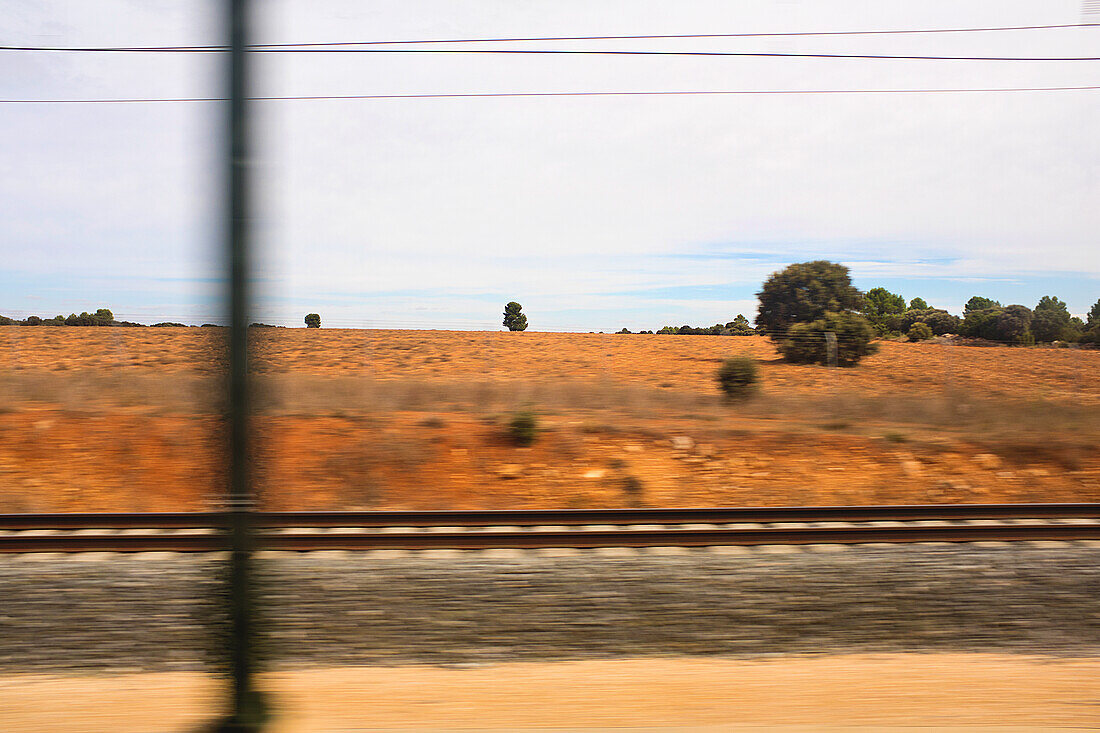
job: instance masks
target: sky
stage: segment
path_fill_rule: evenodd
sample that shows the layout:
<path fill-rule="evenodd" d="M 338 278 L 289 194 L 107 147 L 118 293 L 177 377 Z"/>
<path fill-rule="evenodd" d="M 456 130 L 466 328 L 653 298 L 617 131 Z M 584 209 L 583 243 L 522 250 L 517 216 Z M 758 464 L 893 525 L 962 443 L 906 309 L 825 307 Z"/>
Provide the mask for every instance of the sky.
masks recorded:
<path fill-rule="evenodd" d="M 752 318 L 763 279 L 792 262 L 826 258 L 847 265 L 861 290 L 880 286 L 955 312 L 974 294 L 1031 307 L 1045 294 L 1057 295 L 1082 316 L 1100 296 L 1100 90 L 1051 92 L 258 101 L 253 104 L 254 236 L 256 248 L 257 321 L 301 327 L 304 313 L 318 312 L 325 326 L 496 329 L 505 301 L 521 301 L 533 330 L 634 330 Z M 198 323 L 223 320 L 224 103 L 0 104 L 0 314 L 49 316 L 110 307 L 120 319 Z M 588 91 L 969 88 L 1100 85 L 1100 62 L 1024 62 L 644 56 L 502 56 L 339 53 L 253 55 L 257 96 Z M 265 43 L 461 38 L 914 29 L 1097 22 L 1077 0 L 890 3 L 805 0 L 706 2 L 476 0 L 345 2 L 257 1 L 254 41 Z M 217 55 L 111 54 L 0 51 L 0 99 L 162 98 L 223 95 L 223 59 Z M 8 0 L 2 44 L 65 46 L 221 44 L 221 6 L 208 0 L 63 0 L 48 3 Z M 1099 27 L 962 34 L 544 42 L 477 45 L 473 48 L 803 52 L 932 55 L 1097 56 Z"/>

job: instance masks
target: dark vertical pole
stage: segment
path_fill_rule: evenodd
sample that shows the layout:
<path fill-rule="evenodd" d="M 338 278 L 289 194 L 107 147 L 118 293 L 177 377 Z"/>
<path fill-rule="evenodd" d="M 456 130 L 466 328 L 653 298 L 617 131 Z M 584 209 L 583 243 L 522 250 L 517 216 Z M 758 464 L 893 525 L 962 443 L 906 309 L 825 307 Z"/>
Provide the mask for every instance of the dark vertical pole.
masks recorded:
<path fill-rule="evenodd" d="M 248 103 L 247 0 L 228 0 L 229 56 L 228 154 L 228 244 L 230 326 L 229 331 L 228 430 L 229 465 L 228 509 L 231 552 L 228 595 L 230 632 L 228 653 L 232 683 L 232 712 L 221 728 L 228 731 L 254 731 L 260 729 L 264 716 L 264 704 L 254 684 L 255 639 L 253 586 L 251 568 L 251 523 L 252 497 L 250 467 L 250 386 L 248 361 L 249 275 L 249 198 Z"/>

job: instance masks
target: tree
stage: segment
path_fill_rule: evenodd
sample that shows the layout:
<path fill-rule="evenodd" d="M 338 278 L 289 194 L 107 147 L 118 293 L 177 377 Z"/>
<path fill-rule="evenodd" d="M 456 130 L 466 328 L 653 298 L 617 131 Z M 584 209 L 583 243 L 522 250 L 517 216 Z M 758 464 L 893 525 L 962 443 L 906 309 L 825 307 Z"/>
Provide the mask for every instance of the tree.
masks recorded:
<path fill-rule="evenodd" d="M 321 328 L 321 320 L 319 314 L 313 313 L 305 315 L 304 322 L 307 328 Z"/>
<path fill-rule="evenodd" d="M 777 340 L 776 347 L 786 360 L 795 363 L 829 364 L 829 349 L 827 333 L 835 333 L 836 345 L 837 366 L 855 366 L 863 356 L 878 352 L 878 345 L 871 343 L 875 331 L 865 318 L 855 313 L 841 313 L 827 312 L 822 318 L 812 322 L 792 324 L 784 338 Z"/>
<path fill-rule="evenodd" d="M 828 311 L 837 314 L 859 311 L 863 303 L 863 295 L 851 284 L 848 267 L 827 261 L 814 261 L 793 264 L 779 272 L 773 273 L 763 285 L 762 291 L 758 293 L 759 305 L 756 321 L 769 334 L 782 334 L 795 323 L 808 323 L 822 319 Z"/>
<path fill-rule="evenodd" d="M 32 315 L 27 317 L 24 321 L 24 325 L 31 326 L 37 326 L 41 325 L 43 321 L 38 315 Z"/>
<path fill-rule="evenodd" d="M 1010 343 L 1025 344 L 1034 343 L 1034 337 L 1030 329 L 1033 321 L 1033 312 L 1023 305 L 1011 305 L 1003 307 L 994 307 L 971 311 L 966 316 L 959 330 L 960 335 Z"/>
<path fill-rule="evenodd" d="M 968 314 L 972 312 L 993 308 L 997 308 L 1001 307 L 1000 302 L 980 296 L 974 296 L 964 305 L 964 317 Z"/>
<path fill-rule="evenodd" d="M 725 324 L 725 329 L 729 331 L 731 335 L 741 336 L 746 335 L 753 335 L 755 332 L 746 317 L 742 314 L 738 314 L 734 320 Z"/>
<path fill-rule="evenodd" d="M 1043 296 L 1034 309 L 1035 313 L 1046 310 L 1064 312 L 1068 314 L 1067 304 L 1055 296 Z"/>
<path fill-rule="evenodd" d="M 908 307 L 909 310 L 930 310 L 928 304 L 921 298 L 918 297 L 911 300 Z"/>
<path fill-rule="evenodd" d="M 1034 343 L 1034 338 L 1030 331 L 1033 315 L 1032 311 L 1023 305 L 1010 305 L 1004 307 L 997 321 L 997 335 L 1000 340 L 1024 344 Z"/>
<path fill-rule="evenodd" d="M 514 301 L 506 304 L 503 315 L 503 325 L 511 331 L 524 331 L 528 324 L 526 315 L 521 313 L 522 305 Z"/>
<path fill-rule="evenodd" d="M 1093 326 L 1100 324 L 1100 299 L 1095 303 L 1091 308 L 1087 315 L 1086 325 L 1091 328 Z"/>
<path fill-rule="evenodd" d="M 991 307 L 989 308 L 974 309 L 967 311 L 964 319 L 960 326 L 959 333 L 964 336 L 974 338 L 996 339 L 996 320 L 1002 312 L 1001 308 Z"/>
<path fill-rule="evenodd" d="M 863 313 L 870 318 L 902 313 L 905 309 L 906 301 L 901 295 L 895 294 L 882 287 L 876 287 L 867 292 L 864 298 Z"/>
<path fill-rule="evenodd" d="M 114 320 L 114 315 L 109 309 L 103 308 L 98 309 L 93 317 L 96 326 L 109 326 Z"/>
<path fill-rule="evenodd" d="M 757 319 L 758 331 L 762 327 L 776 342 L 776 348 L 787 360 L 797 363 L 829 363 L 829 352 L 825 333 L 834 333 L 837 341 L 837 364 L 847 366 L 855 365 L 863 356 L 877 352 L 877 346 L 869 343 L 875 334 L 870 322 L 858 313 L 865 303 L 863 295 L 851 285 L 848 268 L 827 260 L 795 264 L 771 276 L 758 294 L 760 301 Z"/>
<path fill-rule="evenodd" d="M 862 307 L 862 311 L 874 327 L 876 332 L 883 335 L 900 332 L 901 328 L 901 315 L 905 309 L 906 300 L 901 295 L 895 294 L 881 287 L 876 287 L 866 293 Z"/>
<path fill-rule="evenodd" d="M 1068 340 L 1073 338 L 1072 318 L 1065 303 L 1056 297 L 1048 296 L 1043 296 L 1035 307 L 1031 324 L 1031 332 L 1036 340 L 1042 342 L 1049 342 L 1057 340 Z"/>

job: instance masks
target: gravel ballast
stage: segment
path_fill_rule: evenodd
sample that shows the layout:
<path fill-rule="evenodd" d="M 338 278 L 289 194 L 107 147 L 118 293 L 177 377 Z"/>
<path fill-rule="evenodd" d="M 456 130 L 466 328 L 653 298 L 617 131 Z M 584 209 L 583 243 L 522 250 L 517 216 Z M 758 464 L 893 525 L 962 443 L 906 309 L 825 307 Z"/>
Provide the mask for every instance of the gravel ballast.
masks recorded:
<path fill-rule="evenodd" d="M 681 655 L 761 656 L 774 654 L 891 651 L 1015 651 L 1033 654 L 1096 656 L 1100 651 L 1100 548 L 1082 543 L 1017 543 L 994 546 L 969 544 L 635 551 L 388 553 L 263 553 L 258 559 L 268 655 L 274 662 L 302 664 L 470 664 L 506 661 Z M 214 658 L 218 625 L 213 601 L 224 560 L 218 555 L 154 554 L 97 554 L 1 557 L 0 668 L 11 671 L 94 669 L 162 670 L 200 668 Z"/>

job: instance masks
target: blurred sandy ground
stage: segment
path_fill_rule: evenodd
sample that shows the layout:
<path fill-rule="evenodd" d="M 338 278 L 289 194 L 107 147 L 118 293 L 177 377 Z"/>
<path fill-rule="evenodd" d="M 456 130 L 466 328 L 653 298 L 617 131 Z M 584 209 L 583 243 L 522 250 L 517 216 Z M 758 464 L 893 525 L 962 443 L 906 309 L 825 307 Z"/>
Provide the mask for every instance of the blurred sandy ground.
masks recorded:
<path fill-rule="evenodd" d="M 289 669 L 266 674 L 265 684 L 281 711 L 271 733 L 327 731 L 595 731 L 889 731 L 893 730 L 988 731 L 1100 730 L 1100 659 L 1060 659 L 1002 655 L 954 654 L 882 654 L 740 660 L 691 658 L 507 664 L 461 668 L 422 666 Z M 5 731 L 110 731 L 117 733 L 196 730 L 216 709 L 219 689 L 215 679 L 199 672 L 87 676 L 6 676 L 0 682 Z"/>

